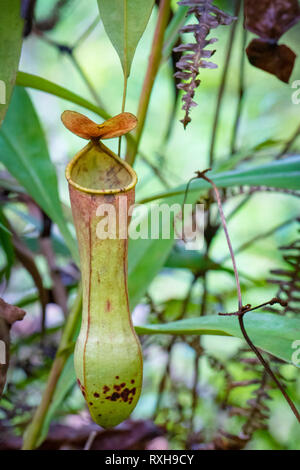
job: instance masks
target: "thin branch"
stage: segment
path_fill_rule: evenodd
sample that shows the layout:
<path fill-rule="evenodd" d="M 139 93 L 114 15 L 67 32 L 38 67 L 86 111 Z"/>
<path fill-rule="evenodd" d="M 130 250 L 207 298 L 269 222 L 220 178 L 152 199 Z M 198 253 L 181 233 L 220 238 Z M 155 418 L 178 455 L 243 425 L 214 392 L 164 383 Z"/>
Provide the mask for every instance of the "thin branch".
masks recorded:
<path fill-rule="evenodd" d="M 211 184 L 213 188 L 217 202 L 221 219 L 229 250 L 233 266 L 235 277 L 237 287 L 238 299 L 238 309 L 241 310 L 243 305 L 239 278 L 236 263 L 234 254 L 231 242 L 228 231 L 225 217 L 222 206 L 221 199 L 218 189 L 214 182 L 204 174 L 211 169 L 207 169 L 202 172 L 198 171 L 196 176 L 205 180 Z"/>
<path fill-rule="evenodd" d="M 238 316 L 240 328 L 247 343 L 251 349 L 255 354 L 264 367 L 266 371 L 270 376 L 276 384 L 279 389 L 293 412 L 299 423 L 300 423 L 300 415 L 297 409 L 285 390 L 284 388 L 271 369 L 269 365 L 265 360 L 262 355 L 252 342 L 248 335 L 244 325 L 244 321 L 243 318 L 245 313 L 243 313 Z"/>
<path fill-rule="evenodd" d="M 214 190 L 217 201 L 222 223 L 231 257 L 237 286 L 238 302 L 238 311 L 233 314 L 238 316 L 241 331 L 245 340 L 251 349 L 255 354 L 263 366 L 265 370 L 270 376 L 276 384 L 279 389 L 286 400 L 298 421 L 300 424 L 300 415 L 298 411 L 290 398 L 264 358 L 252 342 L 247 333 L 244 324 L 243 318 L 246 313 L 257 309 L 268 304 L 280 303 L 281 305 L 285 305 L 285 302 L 280 299 L 275 298 L 268 302 L 252 308 L 250 304 L 243 305 L 238 273 L 236 265 L 235 258 L 230 239 L 224 214 L 221 201 L 220 195 L 217 187 L 213 181 L 207 177 L 205 173 L 210 170 L 206 170 L 202 172 L 198 171 L 197 174 L 199 178 L 202 178 L 211 184 Z"/>

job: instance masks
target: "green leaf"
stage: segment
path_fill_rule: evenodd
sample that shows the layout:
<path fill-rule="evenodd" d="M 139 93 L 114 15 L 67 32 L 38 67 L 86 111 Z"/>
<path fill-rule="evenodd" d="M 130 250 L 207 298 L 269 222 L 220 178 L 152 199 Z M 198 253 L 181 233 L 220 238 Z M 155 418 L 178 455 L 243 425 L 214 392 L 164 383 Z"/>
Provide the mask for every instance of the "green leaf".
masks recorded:
<path fill-rule="evenodd" d="M 132 62 L 137 45 L 146 27 L 150 17 L 154 2 L 154 0 L 98 0 L 98 4 L 101 18 L 106 32 L 120 59 L 125 77 L 129 77 Z"/>
<path fill-rule="evenodd" d="M 165 240 L 141 239 L 133 240 L 129 239 L 128 260 L 128 285 L 130 304 L 131 310 L 135 307 L 147 291 L 149 286 L 164 264 L 175 240 Z"/>
<path fill-rule="evenodd" d="M 34 75 L 18 71 L 17 77 L 16 84 L 22 86 L 44 92 L 71 102 L 91 111 L 98 115 L 105 120 L 113 117 L 103 109 L 78 95 L 59 85 L 55 83 L 43 78 L 39 76 Z M 129 142 L 133 143 L 135 138 L 130 134 L 126 134 L 125 139 Z"/>
<path fill-rule="evenodd" d="M 13 264 L 15 255 L 14 253 L 14 249 L 12 241 L 12 234 L 8 228 L 6 218 L 0 206 L 0 244 L 5 254 L 6 260 L 6 264 L 4 268 L 0 272 L 0 281 L 4 273 L 6 279 L 9 279 L 11 268 Z"/>
<path fill-rule="evenodd" d="M 269 162 L 263 165 L 250 167 L 222 173 L 208 173 L 208 175 L 215 183 L 219 187 L 228 187 L 246 185 L 265 185 L 271 187 L 291 189 L 300 189 L 300 156 L 295 156 L 285 159 Z M 201 179 L 193 181 L 190 185 L 188 196 L 186 202 L 188 203 L 195 198 L 195 193 L 198 194 L 202 191 L 211 188 L 210 183 Z M 156 195 L 144 199 L 139 203 L 144 203 L 167 197 L 184 195 L 186 188 L 185 184 Z"/>
<path fill-rule="evenodd" d="M 78 105 L 90 110 L 102 117 L 105 120 L 111 117 L 105 110 L 95 105 L 87 100 L 65 88 L 57 84 L 39 76 L 34 75 L 19 71 L 17 75 L 16 84 L 22 86 L 45 92 L 47 93 L 71 102 Z"/>
<path fill-rule="evenodd" d="M 139 239 L 135 240 L 129 239 L 128 277 L 129 295 L 131 308 L 137 305 L 153 280 L 165 263 L 174 243 L 174 239 L 171 236 L 169 240 L 157 239 Z M 299 156 L 241 170 L 237 170 L 229 172 L 212 174 L 211 177 L 219 187 L 226 187 L 242 185 L 262 185 L 294 189 L 300 189 L 300 158 Z M 169 190 L 156 196 L 150 197 L 139 202 L 147 203 L 153 200 L 161 199 L 160 205 L 166 203 L 170 206 L 174 204 L 182 204 L 184 195 L 186 189 L 186 185 L 182 185 L 177 188 Z M 186 203 L 195 203 L 199 197 L 199 193 L 210 188 L 210 184 L 203 180 L 197 180 L 191 183 Z M 193 256 L 189 254 L 185 256 L 185 262 Z M 232 271 L 228 268 L 228 272 Z"/>
<path fill-rule="evenodd" d="M 247 333 L 254 344 L 261 349 L 283 360 L 288 363 L 292 363 L 292 356 L 295 351 L 292 346 L 294 341 L 300 338 L 300 320 L 272 314 L 262 313 L 250 313 L 244 316 L 244 321 Z M 181 320 L 164 324 L 160 324 L 141 326 L 135 327 L 137 334 L 161 334 L 184 335 L 210 335 L 233 336 L 239 338 L 243 338 L 237 317 L 228 317 L 215 315 Z"/>
<path fill-rule="evenodd" d="M 59 199 L 55 169 L 49 157 L 46 140 L 37 115 L 30 99 L 26 91 L 22 88 L 16 87 L 12 99 L 11 104 L 0 132 L 0 161 L 5 165 L 8 170 L 26 190 L 28 193 L 53 221 L 57 224 L 64 239 L 71 252 L 76 260 L 78 256 L 75 242 L 70 233 L 63 215 L 61 203 Z"/>
<path fill-rule="evenodd" d="M 21 0 L 0 0 L 1 21 L 0 24 L 0 128 L 1 126 L 9 104 L 15 82 L 20 57 L 22 41 L 23 21 L 20 14 L 21 10 Z"/>
<path fill-rule="evenodd" d="M 174 216 L 170 217 L 170 238 L 162 239 L 162 223 L 159 224 L 159 232 L 155 240 L 150 232 L 153 221 L 151 214 L 151 206 L 147 207 L 143 205 L 144 212 L 138 216 L 134 216 L 131 221 L 129 232 L 130 235 L 133 223 L 137 227 L 136 232 L 143 227 L 143 231 L 147 231 L 147 238 L 141 238 L 133 239 L 132 236 L 129 236 L 128 259 L 128 285 L 130 304 L 131 310 L 135 307 L 147 290 L 151 282 L 163 266 L 173 245 L 175 240 L 174 235 L 173 223 L 172 222 Z M 168 201 L 170 205 L 177 201 L 173 198 Z M 178 213 L 181 207 L 179 204 L 176 212 Z"/>

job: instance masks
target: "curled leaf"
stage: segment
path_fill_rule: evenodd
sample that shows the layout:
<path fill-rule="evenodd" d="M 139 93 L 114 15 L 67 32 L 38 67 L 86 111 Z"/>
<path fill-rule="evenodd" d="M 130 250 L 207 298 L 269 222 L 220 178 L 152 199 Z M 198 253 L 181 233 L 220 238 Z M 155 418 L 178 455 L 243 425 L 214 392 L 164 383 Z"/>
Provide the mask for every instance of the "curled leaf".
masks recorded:
<path fill-rule="evenodd" d="M 132 113 L 125 112 L 113 117 L 101 124 L 97 124 L 82 114 L 74 111 L 67 110 L 63 112 L 61 119 L 66 128 L 78 136 L 88 140 L 93 139 L 108 139 L 121 136 L 129 132 L 135 128 L 137 124 L 137 119 Z"/>

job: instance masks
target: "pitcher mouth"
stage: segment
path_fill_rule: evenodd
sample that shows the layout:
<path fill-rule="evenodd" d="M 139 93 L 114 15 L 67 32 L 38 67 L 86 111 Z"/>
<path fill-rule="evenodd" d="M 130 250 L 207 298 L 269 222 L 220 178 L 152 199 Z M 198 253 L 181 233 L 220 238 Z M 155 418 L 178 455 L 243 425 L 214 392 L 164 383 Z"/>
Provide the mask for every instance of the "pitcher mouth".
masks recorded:
<path fill-rule="evenodd" d="M 134 188 L 137 183 L 137 175 L 131 166 L 126 162 L 120 158 L 100 142 L 91 141 L 67 164 L 65 175 L 70 185 L 82 192 L 95 195 L 115 194 L 120 193 L 127 192 Z"/>

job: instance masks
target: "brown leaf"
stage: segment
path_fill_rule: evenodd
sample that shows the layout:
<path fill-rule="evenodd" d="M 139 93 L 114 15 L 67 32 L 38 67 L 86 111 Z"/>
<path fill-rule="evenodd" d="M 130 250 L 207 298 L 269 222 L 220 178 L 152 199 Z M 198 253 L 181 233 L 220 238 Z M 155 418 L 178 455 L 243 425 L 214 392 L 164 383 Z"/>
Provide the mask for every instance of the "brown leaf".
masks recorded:
<path fill-rule="evenodd" d="M 245 0 L 244 15 L 244 25 L 246 29 L 260 36 L 260 39 L 253 39 L 246 50 L 250 63 L 256 67 L 266 71 L 276 76 L 287 84 L 292 72 L 296 56 L 294 52 L 285 45 L 278 45 L 277 42 L 281 36 L 300 20 L 300 8 L 297 0 Z"/>
<path fill-rule="evenodd" d="M 129 132 L 135 128 L 137 124 L 137 119 L 132 113 L 125 112 L 113 117 L 101 124 L 97 124 L 82 114 L 74 111 L 67 111 L 69 110 L 63 112 L 61 118 L 64 125 L 72 132 L 82 138 L 89 140 L 93 138 L 102 139 L 108 139 L 121 136 Z"/>
<path fill-rule="evenodd" d="M 14 322 L 19 321 L 23 319 L 26 313 L 26 312 L 18 307 L 11 305 L 7 303 L 1 298 L 0 299 L 0 317 L 4 320 L 11 326 Z"/>
<path fill-rule="evenodd" d="M 4 300 L 0 298 L 0 398 L 1 396 L 5 385 L 6 379 L 6 375 L 8 367 L 9 361 L 9 350 L 10 340 L 9 331 L 11 326 L 14 322 L 22 320 L 25 315 L 25 311 L 15 306 L 8 304 Z"/>
<path fill-rule="evenodd" d="M 296 23 L 300 20 L 300 10 L 298 0 L 245 0 L 244 15 L 245 13 L 245 28 L 264 39 L 277 40 Z"/>
<path fill-rule="evenodd" d="M 271 44 L 259 39 L 253 39 L 246 50 L 249 61 L 252 65 L 276 76 L 283 82 L 288 83 L 294 66 L 296 55 L 291 49 L 284 45 Z"/>

